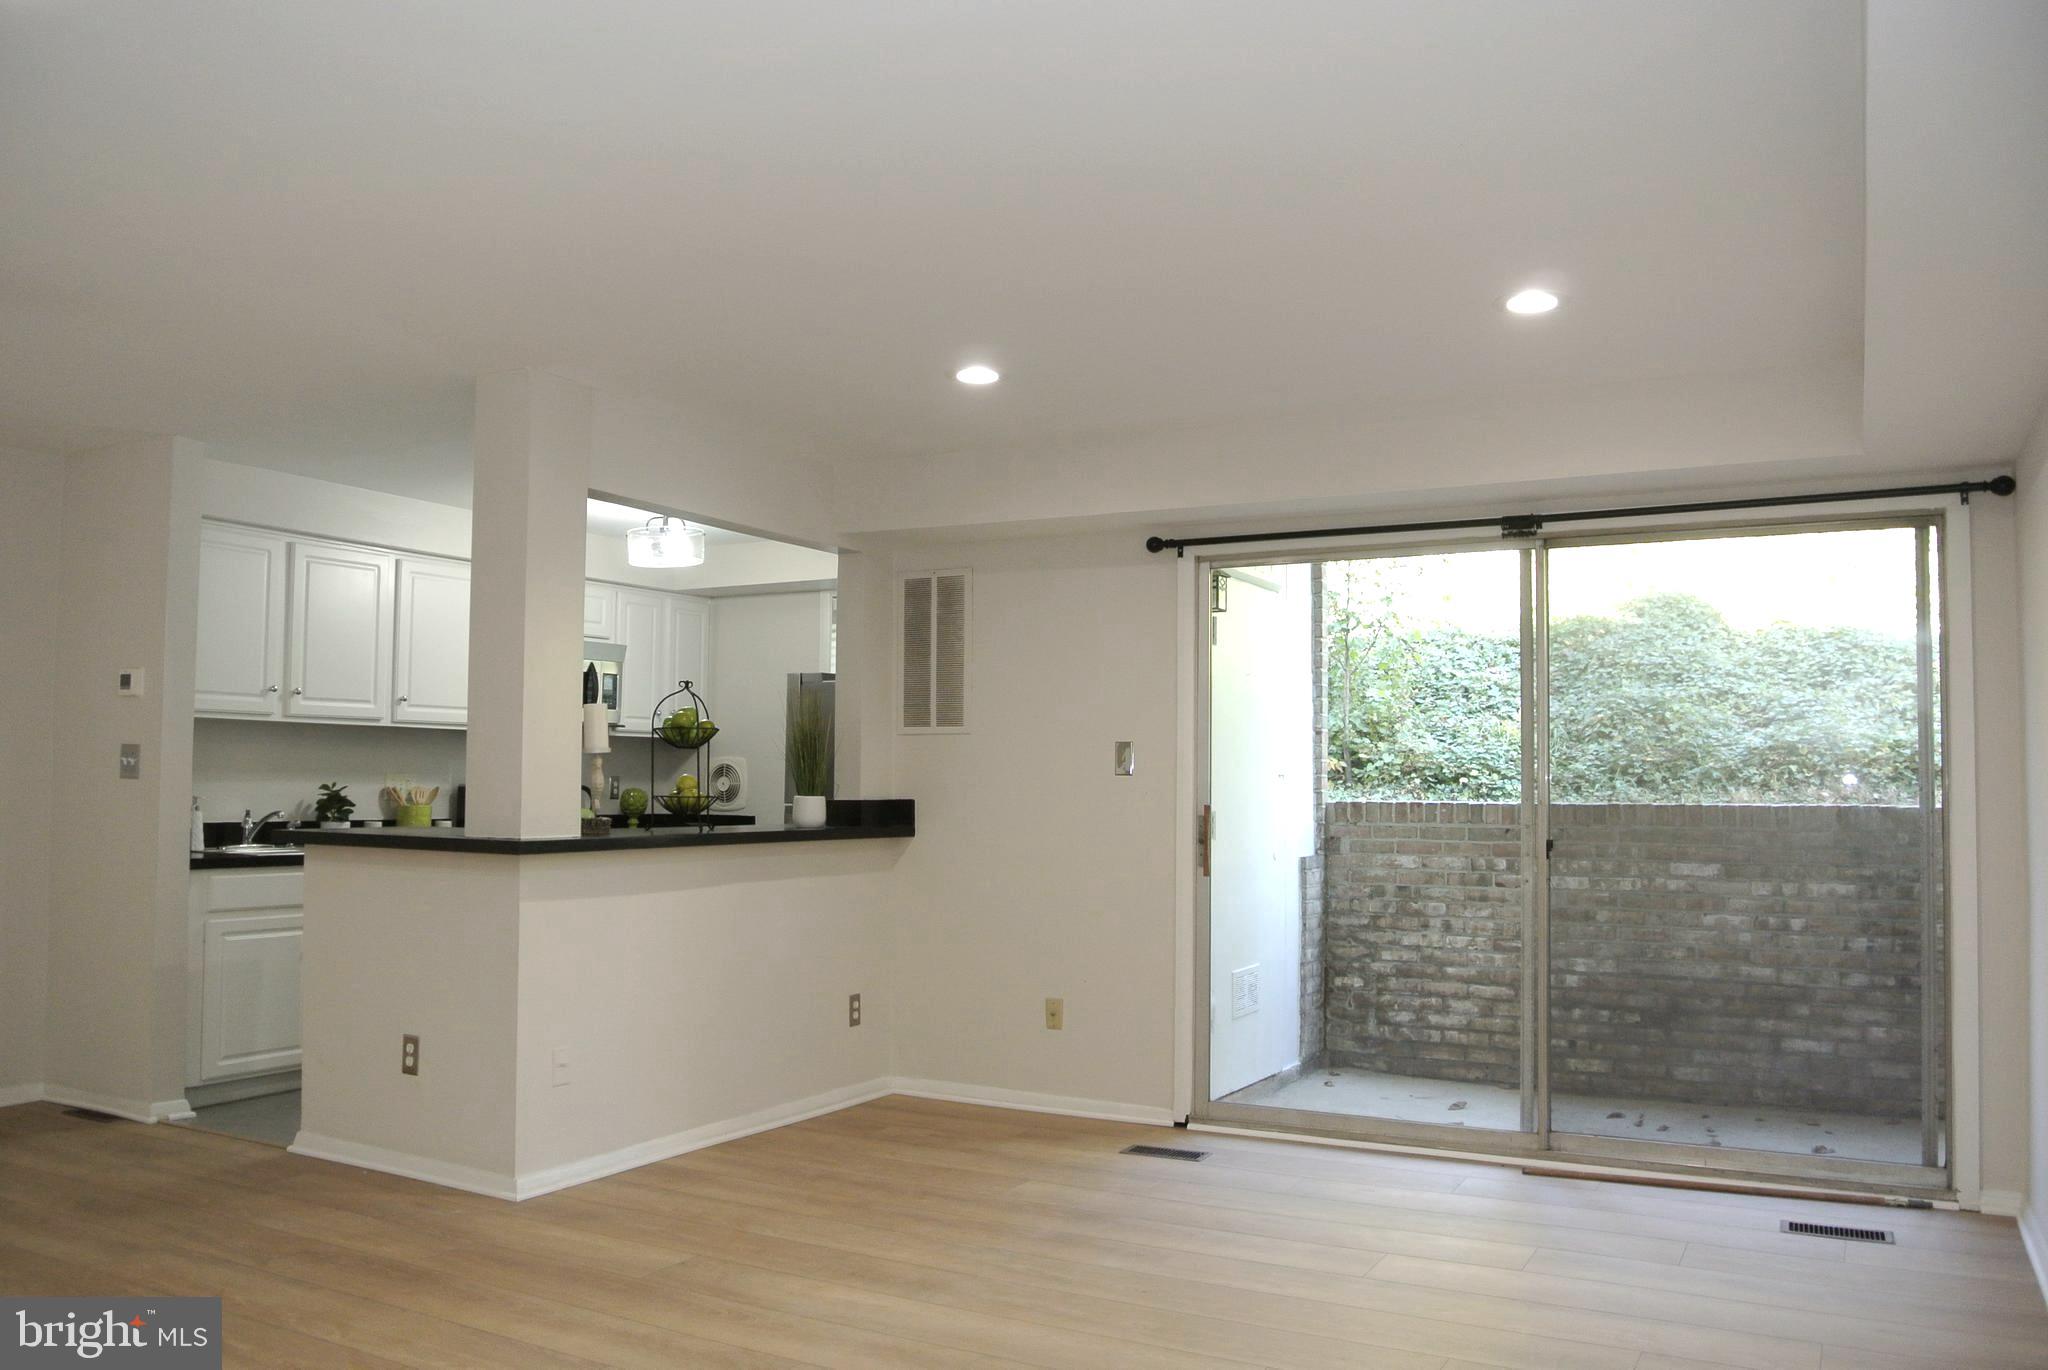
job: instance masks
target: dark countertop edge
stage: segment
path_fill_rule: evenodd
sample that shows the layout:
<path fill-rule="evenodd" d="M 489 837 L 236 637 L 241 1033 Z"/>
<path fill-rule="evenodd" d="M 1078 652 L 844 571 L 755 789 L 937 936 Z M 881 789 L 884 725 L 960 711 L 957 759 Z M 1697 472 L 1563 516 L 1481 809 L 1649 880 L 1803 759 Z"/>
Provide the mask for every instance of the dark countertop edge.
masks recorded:
<path fill-rule="evenodd" d="M 461 828 L 356 828 L 344 830 L 313 830 L 293 834 L 309 845 L 440 851 L 470 854 L 528 855 L 804 842 L 910 838 L 915 835 L 914 800 L 830 800 L 827 825 L 815 829 L 775 825 L 659 828 L 632 830 L 617 827 L 605 837 L 520 838 L 469 837 Z M 291 858 L 254 858 L 277 863 L 293 863 Z M 222 860 L 248 861 L 253 859 L 228 857 Z"/>
<path fill-rule="evenodd" d="M 297 870 L 304 866 L 304 855 L 286 856 L 251 856 L 216 854 L 193 854 L 190 858 L 190 869 L 194 871 L 237 869 L 274 869 Z"/>
<path fill-rule="evenodd" d="M 884 824 L 832 825 L 817 828 L 747 827 L 684 829 L 617 830 L 604 837 L 522 838 L 469 837 L 461 829 L 369 829 L 307 833 L 304 838 L 308 846 L 398 849 L 466 854 L 525 855 L 606 851 L 659 850 L 702 847 L 914 837 L 914 824 Z"/>

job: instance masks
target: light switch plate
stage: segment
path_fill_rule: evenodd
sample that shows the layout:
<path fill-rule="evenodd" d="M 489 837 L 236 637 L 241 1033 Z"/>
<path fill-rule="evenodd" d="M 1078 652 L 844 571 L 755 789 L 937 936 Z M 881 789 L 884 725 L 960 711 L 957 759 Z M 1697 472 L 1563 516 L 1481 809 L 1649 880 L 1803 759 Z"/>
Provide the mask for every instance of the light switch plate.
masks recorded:
<path fill-rule="evenodd" d="M 117 695 L 127 697 L 142 697 L 145 693 L 145 671 L 138 669 L 124 669 L 117 672 Z"/>
<path fill-rule="evenodd" d="M 117 774 L 119 779 L 130 780 L 140 780 L 142 773 L 142 748 L 140 743 L 121 743 L 119 749 Z"/>
<path fill-rule="evenodd" d="M 1114 774 L 1119 777 L 1129 777 L 1134 775 L 1135 769 L 1134 744 L 1130 741 L 1117 741 L 1115 745 L 1114 762 Z"/>

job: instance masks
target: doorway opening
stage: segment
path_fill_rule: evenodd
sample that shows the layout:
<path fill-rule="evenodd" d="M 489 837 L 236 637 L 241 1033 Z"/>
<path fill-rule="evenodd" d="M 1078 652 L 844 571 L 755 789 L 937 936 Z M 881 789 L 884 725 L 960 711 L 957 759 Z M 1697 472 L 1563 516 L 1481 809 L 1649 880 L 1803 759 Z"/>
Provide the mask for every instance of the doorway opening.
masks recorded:
<path fill-rule="evenodd" d="M 1197 937 L 1208 980 L 1197 1045 L 1198 1115 L 1213 1120 L 1514 1153 L 1544 1152 L 1822 1179 L 1945 1188 L 1948 1148 L 1938 523 L 1911 519 L 1378 552 L 1211 570 L 1203 692 L 1207 829 Z"/>

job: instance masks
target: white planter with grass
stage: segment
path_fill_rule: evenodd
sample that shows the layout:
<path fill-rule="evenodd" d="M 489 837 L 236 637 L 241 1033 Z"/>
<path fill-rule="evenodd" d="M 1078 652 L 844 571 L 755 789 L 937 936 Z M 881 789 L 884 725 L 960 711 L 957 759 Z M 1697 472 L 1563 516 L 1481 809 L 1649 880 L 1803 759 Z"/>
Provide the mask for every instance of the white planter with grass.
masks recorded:
<path fill-rule="evenodd" d="M 818 828 L 826 824 L 827 798 L 831 790 L 834 741 L 834 720 L 814 696 L 806 695 L 800 703 L 797 717 L 791 722 L 787 746 L 787 759 L 793 791 L 791 826 L 801 828 Z"/>

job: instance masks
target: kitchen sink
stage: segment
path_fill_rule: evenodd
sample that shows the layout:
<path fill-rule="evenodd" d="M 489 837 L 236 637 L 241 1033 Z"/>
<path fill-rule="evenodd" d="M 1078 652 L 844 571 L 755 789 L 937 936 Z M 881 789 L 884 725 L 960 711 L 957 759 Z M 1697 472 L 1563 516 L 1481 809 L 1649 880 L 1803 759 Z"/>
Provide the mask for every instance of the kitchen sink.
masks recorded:
<path fill-rule="evenodd" d="M 207 854 L 243 856 L 299 856 L 304 854 L 303 846 L 278 844 L 249 843 L 245 844 L 232 844 L 205 849 Z"/>

